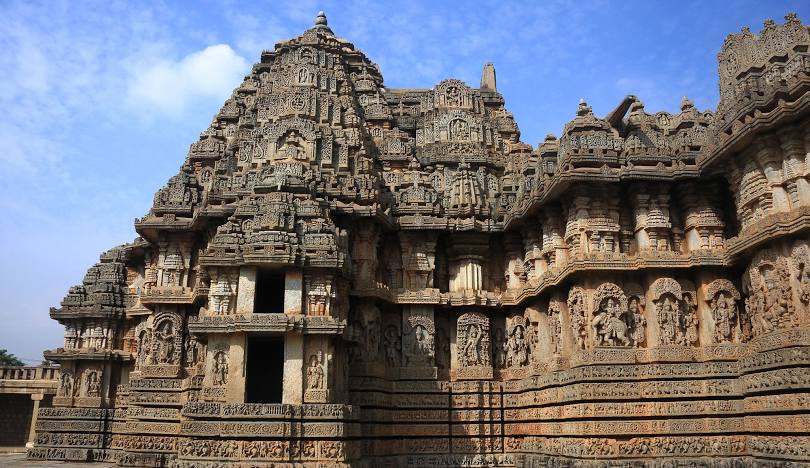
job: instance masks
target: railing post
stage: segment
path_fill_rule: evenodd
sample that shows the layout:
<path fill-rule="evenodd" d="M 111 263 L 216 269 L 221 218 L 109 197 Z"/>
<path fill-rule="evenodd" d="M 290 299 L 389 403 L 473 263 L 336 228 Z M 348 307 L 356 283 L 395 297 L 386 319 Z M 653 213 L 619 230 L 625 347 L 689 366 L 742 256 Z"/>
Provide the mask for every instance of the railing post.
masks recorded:
<path fill-rule="evenodd" d="M 28 438 L 26 445 L 27 448 L 30 448 L 34 446 L 36 434 L 36 425 L 40 403 L 44 396 L 43 394 L 32 394 L 31 398 L 33 401 L 33 410 L 31 420 L 29 433 Z"/>

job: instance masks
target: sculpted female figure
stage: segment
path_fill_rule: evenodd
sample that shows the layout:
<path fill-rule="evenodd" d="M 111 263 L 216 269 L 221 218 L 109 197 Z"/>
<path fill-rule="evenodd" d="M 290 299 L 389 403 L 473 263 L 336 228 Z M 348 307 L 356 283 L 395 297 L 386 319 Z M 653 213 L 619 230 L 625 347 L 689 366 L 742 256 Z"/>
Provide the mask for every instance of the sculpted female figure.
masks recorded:
<path fill-rule="evenodd" d="M 481 332 L 480 327 L 476 324 L 470 324 L 467 329 L 467 337 L 463 354 L 468 365 L 481 365 L 482 363 L 480 352 Z"/>

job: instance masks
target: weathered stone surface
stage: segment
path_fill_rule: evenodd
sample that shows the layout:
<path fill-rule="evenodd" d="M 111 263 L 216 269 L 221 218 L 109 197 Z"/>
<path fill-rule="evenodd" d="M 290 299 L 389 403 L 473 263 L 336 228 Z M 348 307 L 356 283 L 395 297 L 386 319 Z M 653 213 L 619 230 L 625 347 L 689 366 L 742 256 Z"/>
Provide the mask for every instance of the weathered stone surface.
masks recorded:
<path fill-rule="evenodd" d="M 721 96 L 717 111 L 700 111 L 685 97 L 679 114 L 648 113 L 639 99 L 630 95 L 602 119 L 583 101 L 559 138 L 549 135 L 537 149 L 525 144 L 496 87 L 494 66 L 485 64 L 478 90 L 451 78 L 429 89 L 385 89 L 378 67 L 350 44 L 334 35 L 321 13 L 312 28 L 264 53 L 191 149 L 181 170 L 156 195 L 152 210 L 135 224 L 141 238 L 106 252 L 51 316 L 65 325 L 65 346 L 45 354 L 62 365 L 55 407 L 40 409 L 31 459 L 114 461 L 123 466 L 217 467 L 292 464 L 299 466 L 789 466 L 810 462 L 810 33 L 793 14 L 781 26 L 769 20 L 759 37 L 748 31 L 729 36 L 719 55 Z"/>

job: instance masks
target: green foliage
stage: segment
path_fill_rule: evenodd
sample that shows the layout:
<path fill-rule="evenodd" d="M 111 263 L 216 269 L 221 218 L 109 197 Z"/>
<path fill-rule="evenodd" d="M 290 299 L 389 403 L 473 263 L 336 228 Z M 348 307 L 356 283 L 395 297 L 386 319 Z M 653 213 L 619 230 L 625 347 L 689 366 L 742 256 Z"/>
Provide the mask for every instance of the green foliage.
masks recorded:
<path fill-rule="evenodd" d="M 25 364 L 21 360 L 14 355 L 10 353 L 5 349 L 0 349 L 0 366 L 22 366 Z"/>

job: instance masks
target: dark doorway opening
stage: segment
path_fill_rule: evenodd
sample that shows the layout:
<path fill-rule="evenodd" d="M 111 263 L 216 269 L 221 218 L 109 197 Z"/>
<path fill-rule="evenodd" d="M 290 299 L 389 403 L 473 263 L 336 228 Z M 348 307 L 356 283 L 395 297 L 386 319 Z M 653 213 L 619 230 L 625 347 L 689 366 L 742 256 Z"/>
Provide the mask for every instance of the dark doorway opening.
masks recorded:
<path fill-rule="evenodd" d="M 263 270 L 259 269 L 257 274 L 255 299 L 254 304 L 254 313 L 284 313 L 285 275 L 283 270 Z"/>
<path fill-rule="evenodd" d="M 279 337 L 256 337 L 248 339 L 247 356 L 246 383 L 246 403 L 281 403 L 282 399 L 284 352 L 284 340 Z"/>

